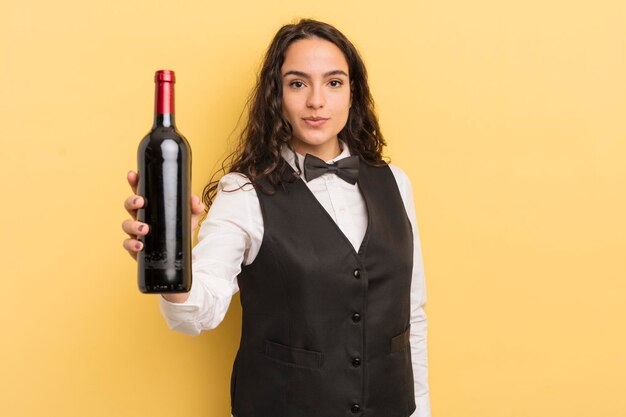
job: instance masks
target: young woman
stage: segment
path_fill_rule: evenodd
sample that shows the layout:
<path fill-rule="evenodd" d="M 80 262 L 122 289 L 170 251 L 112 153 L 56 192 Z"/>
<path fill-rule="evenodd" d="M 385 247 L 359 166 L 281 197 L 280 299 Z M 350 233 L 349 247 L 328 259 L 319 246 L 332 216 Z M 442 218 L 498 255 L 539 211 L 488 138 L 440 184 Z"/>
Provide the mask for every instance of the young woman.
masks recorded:
<path fill-rule="evenodd" d="M 211 207 L 199 230 L 199 241 L 193 251 L 193 284 L 190 293 L 162 295 L 159 306 L 171 329 L 194 335 L 221 324 L 233 295 L 239 290 L 243 315 L 241 343 L 234 363 L 231 384 L 232 413 L 237 417 L 324 417 L 347 416 L 389 417 L 430 416 L 427 374 L 425 287 L 420 244 L 410 182 L 401 169 L 382 160 L 382 150 L 385 143 L 376 118 L 364 64 L 352 43 L 336 28 L 312 19 L 281 27 L 270 45 L 250 101 L 248 119 L 238 148 L 227 161 L 229 173 L 205 186 L 202 203 L 197 196 L 191 197 L 194 231 L 205 206 Z M 123 245 L 135 259 L 141 245 L 136 236 L 146 234 L 150 226 L 129 218 L 122 227 L 130 236 Z M 124 204 L 134 218 L 144 199 L 132 194 Z M 137 174 L 131 171 L 127 179 L 136 194 Z"/>

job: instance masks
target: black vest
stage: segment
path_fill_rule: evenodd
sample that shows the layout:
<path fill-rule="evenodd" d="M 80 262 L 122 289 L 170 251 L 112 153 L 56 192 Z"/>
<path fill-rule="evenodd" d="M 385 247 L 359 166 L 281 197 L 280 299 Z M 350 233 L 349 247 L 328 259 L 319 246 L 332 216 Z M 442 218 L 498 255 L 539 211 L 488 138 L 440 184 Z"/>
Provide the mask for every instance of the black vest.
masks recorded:
<path fill-rule="evenodd" d="M 409 344 L 410 294 L 413 260 L 413 240 L 411 227 L 394 177 L 389 167 L 371 167 L 361 161 L 358 184 L 368 208 L 368 228 L 358 253 L 330 216 L 302 180 L 282 184 L 271 197 L 257 190 L 264 222 L 264 235 L 260 251 L 252 264 L 243 267 L 238 279 L 243 314 L 241 344 L 234 363 L 231 384 L 232 413 L 237 417 L 409 417 L 415 409 L 413 372 Z M 293 171 L 289 166 L 284 173 L 289 176 Z"/>

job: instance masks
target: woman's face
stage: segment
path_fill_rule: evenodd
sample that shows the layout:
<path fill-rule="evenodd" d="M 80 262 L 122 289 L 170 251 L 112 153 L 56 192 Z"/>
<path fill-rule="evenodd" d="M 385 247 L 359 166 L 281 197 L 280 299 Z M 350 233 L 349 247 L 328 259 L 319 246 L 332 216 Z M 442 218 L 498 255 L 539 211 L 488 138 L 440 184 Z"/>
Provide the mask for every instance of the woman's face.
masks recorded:
<path fill-rule="evenodd" d="M 340 152 L 337 136 L 347 122 L 351 101 L 350 84 L 348 64 L 341 50 L 331 42 L 318 38 L 311 38 L 294 41 L 286 50 L 284 63 L 281 69 L 283 92 L 283 112 L 293 128 L 292 142 L 295 150 L 302 155 L 309 153 L 328 161 L 337 156 Z"/>

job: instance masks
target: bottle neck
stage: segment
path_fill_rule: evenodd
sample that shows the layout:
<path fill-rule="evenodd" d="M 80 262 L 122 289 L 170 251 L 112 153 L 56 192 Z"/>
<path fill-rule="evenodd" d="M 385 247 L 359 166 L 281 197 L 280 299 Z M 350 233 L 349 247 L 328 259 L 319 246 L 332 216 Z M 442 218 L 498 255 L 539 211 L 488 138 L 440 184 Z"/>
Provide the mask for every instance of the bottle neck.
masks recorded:
<path fill-rule="evenodd" d="M 174 82 L 157 80 L 155 83 L 155 114 L 153 127 L 175 127 L 174 94 Z"/>
<path fill-rule="evenodd" d="M 153 128 L 160 127 L 175 127 L 175 118 L 173 113 L 166 113 L 164 114 L 155 114 Z"/>

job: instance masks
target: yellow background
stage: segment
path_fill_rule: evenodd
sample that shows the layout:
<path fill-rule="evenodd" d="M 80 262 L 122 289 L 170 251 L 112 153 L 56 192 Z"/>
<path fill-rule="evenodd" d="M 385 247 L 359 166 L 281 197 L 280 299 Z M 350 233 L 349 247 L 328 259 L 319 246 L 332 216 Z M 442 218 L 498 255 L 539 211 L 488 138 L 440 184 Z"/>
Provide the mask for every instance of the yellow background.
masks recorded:
<path fill-rule="evenodd" d="M 124 176 L 136 166 L 136 146 L 152 124 L 154 70 L 165 68 L 177 71 L 177 124 L 193 146 L 193 189 L 198 194 L 233 142 L 232 134 L 266 47 L 279 26 L 300 17 L 314 17 L 336 25 L 358 46 L 366 62 L 390 157 L 409 174 L 413 184 L 425 260 L 428 301 L 431 399 L 434 417 L 609 417 L 626 415 L 626 163 L 626 3 L 622 1 L 436 1 L 386 2 L 368 1 L 266 2 L 2 0 L 0 18 L 0 211 L 2 300 L 0 304 L 0 415 L 10 417 L 66 416 L 71 417 L 222 417 L 229 414 L 229 374 L 239 339 L 241 313 L 238 294 L 222 326 L 195 338 L 168 331 L 155 297 L 138 293 L 135 264 L 122 248 L 123 200 L 131 193 Z"/>

